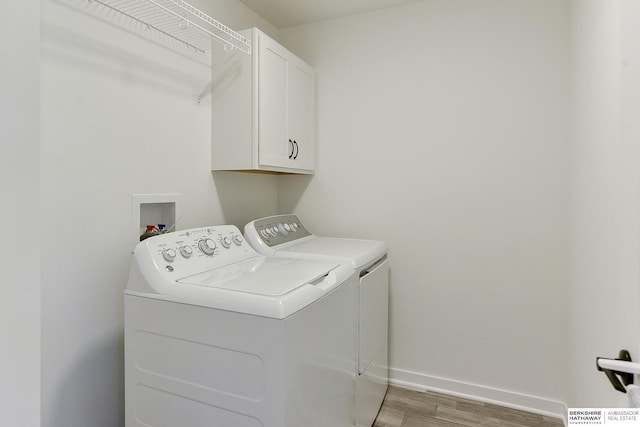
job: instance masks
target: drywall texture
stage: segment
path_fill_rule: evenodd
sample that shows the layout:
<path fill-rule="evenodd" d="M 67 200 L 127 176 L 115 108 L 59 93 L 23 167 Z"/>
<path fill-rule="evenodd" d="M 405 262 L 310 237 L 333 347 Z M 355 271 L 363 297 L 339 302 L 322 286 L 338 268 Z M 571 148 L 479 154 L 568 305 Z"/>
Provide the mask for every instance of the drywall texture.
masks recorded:
<path fill-rule="evenodd" d="M 44 224 L 40 239 L 42 250 L 42 427 L 110 427 L 123 425 L 123 293 L 130 263 L 131 194 L 181 193 L 182 208 L 181 228 L 227 223 L 241 226 L 250 219 L 276 212 L 276 182 L 274 177 L 213 175 L 210 171 L 211 118 L 210 97 L 197 104 L 195 99 L 211 79 L 210 58 L 199 56 L 102 8 L 95 2 L 68 0 L 43 0 L 42 5 L 41 95 L 42 113 L 41 164 L 42 219 Z M 207 12 L 234 27 L 270 26 L 236 0 L 200 3 Z"/>
<path fill-rule="evenodd" d="M 280 177 L 278 209 L 297 212 L 319 234 L 356 236 L 387 240 L 391 259 L 390 356 L 393 377 L 410 382 L 478 393 L 517 403 L 560 414 L 565 394 L 568 217 L 569 3 L 564 1 L 444 0 L 415 2 L 400 7 L 281 30 L 281 41 L 316 67 L 318 74 L 318 171 L 314 178 Z"/>
<path fill-rule="evenodd" d="M 3 243 L 0 248 L 2 272 L 2 296 L 0 300 L 0 340 L 2 347 L 0 354 L 0 426 L 34 427 L 39 425 L 40 391 L 40 282 L 39 169 L 39 72 L 40 18 L 39 2 L 11 1 L 2 3 L 2 12 L 10 18 L 0 27 L 0 49 L 2 60 L 0 71 L 0 142 L 3 151 L 0 157 L 0 186 L 3 197 L 0 220 L 3 225 Z"/>
<path fill-rule="evenodd" d="M 640 192 L 640 134 L 637 117 L 640 92 L 640 32 L 637 25 L 640 9 L 638 2 L 630 1 L 573 1 L 571 18 L 573 63 L 572 80 L 572 170 L 571 191 L 572 197 L 571 270 L 568 367 L 568 406 L 573 407 L 608 407 L 627 406 L 626 396 L 612 389 L 604 375 L 593 368 L 596 356 L 616 357 L 621 347 L 630 350 L 634 359 L 639 359 L 638 337 L 640 333 L 639 259 L 640 211 L 638 196 Z"/>

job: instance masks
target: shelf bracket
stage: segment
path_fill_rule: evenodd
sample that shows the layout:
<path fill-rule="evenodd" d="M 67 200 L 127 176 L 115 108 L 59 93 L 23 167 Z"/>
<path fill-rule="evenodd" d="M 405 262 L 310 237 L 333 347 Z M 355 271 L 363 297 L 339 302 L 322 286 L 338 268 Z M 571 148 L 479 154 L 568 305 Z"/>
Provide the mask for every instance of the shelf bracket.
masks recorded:
<path fill-rule="evenodd" d="M 228 55 L 226 59 L 216 67 L 217 71 L 212 77 L 212 79 L 199 94 L 196 100 L 199 105 L 204 98 L 210 93 L 213 85 L 223 73 L 227 64 L 235 57 L 238 51 L 237 49 L 233 49 Z"/>
<path fill-rule="evenodd" d="M 213 81 L 214 80 L 210 81 L 197 97 L 197 102 L 199 105 L 206 95 L 211 93 L 211 90 L 213 85 Z"/>

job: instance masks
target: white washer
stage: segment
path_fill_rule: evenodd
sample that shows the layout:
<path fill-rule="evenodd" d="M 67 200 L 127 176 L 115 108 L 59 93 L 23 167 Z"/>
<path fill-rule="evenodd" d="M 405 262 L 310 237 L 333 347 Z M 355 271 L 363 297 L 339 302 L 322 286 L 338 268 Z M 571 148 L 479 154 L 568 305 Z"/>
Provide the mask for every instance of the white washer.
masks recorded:
<path fill-rule="evenodd" d="M 170 233 L 150 238 L 136 246 L 125 298 L 125 427 L 221 426 L 228 427 L 345 427 L 355 425 L 356 318 L 353 309 L 357 296 L 357 279 L 352 270 L 336 262 L 264 257 L 252 249 L 235 226 L 214 226 Z"/>
<path fill-rule="evenodd" d="M 358 359 L 356 393 L 356 418 L 358 427 L 371 427 L 382 404 L 388 385 L 388 283 L 389 279 L 386 243 L 379 241 L 316 236 L 308 231 L 297 216 L 291 214 L 273 216 L 255 220 L 245 226 L 245 238 L 259 252 L 268 256 L 327 261 L 338 261 L 350 266 L 359 278 L 358 293 L 358 302 L 354 309 L 358 314 Z"/>

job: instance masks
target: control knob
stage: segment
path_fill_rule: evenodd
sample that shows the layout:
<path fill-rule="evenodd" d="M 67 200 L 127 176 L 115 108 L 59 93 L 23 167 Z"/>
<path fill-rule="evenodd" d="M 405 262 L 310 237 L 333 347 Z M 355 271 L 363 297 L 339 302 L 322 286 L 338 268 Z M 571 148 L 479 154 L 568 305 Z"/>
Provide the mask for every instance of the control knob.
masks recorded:
<path fill-rule="evenodd" d="M 234 244 L 238 246 L 242 246 L 241 245 L 243 241 L 243 240 L 242 236 L 238 235 L 234 235 L 232 238 Z"/>
<path fill-rule="evenodd" d="M 231 240 L 229 237 L 225 237 L 220 240 L 220 241 L 222 245 L 225 249 L 228 249 L 231 245 Z"/>
<path fill-rule="evenodd" d="M 185 258 L 189 258 L 193 253 L 193 248 L 192 250 L 191 246 L 181 246 L 179 250 L 181 255 Z"/>
<path fill-rule="evenodd" d="M 162 254 L 163 258 L 168 262 L 171 262 L 175 260 L 176 256 L 177 255 L 175 250 L 171 248 L 170 248 L 162 250 Z"/>
<path fill-rule="evenodd" d="M 198 244 L 199 249 L 205 254 L 210 256 L 214 254 L 216 248 L 216 244 L 212 239 L 208 238 L 199 241 Z"/>
<path fill-rule="evenodd" d="M 288 225 L 281 223 L 279 223 L 278 226 L 279 231 L 282 235 L 286 236 L 289 234 L 288 227 L 289 229 Z"/>

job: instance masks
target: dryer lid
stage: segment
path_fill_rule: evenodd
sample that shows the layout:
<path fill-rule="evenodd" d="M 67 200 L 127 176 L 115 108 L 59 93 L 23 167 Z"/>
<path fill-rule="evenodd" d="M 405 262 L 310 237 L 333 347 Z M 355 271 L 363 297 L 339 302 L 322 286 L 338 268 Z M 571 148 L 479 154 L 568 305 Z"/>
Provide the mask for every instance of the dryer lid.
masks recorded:
<path fill-rule="evenodd" d="M 339 259 L 343 262 L 349 263 L 353 269 L 358 269 L 382 257 L 387 251 L 387 245 L 382 241 L 330 237 L 312 236 L 300 240 L 290 245 L 282 245 L 278 250 L 278 254 L 285 256 L 298 256 L 302 255 L 311 256 L 315 256 L 324 259 Z"/>

